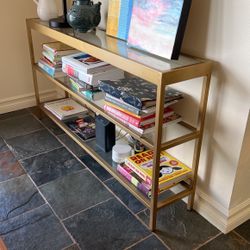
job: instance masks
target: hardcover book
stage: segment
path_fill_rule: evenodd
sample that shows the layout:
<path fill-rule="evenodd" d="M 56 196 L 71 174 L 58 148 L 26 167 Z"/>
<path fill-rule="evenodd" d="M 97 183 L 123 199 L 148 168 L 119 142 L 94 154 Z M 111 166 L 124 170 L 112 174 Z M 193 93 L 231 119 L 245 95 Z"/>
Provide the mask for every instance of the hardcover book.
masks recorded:
<path fill-rule="evenodd" d="M 62 57 L 62 62 L 65 64 L 69 65 L 75 69 L 79 71 L 81 71 L 88 74 L 92 73 L 92 74 L 99 71 L 102 71 L 112 68 L 113 66 L 94 57 L 90 55 L 83 53 L 76 53 L 78 54 L 74 54 Z"/>
<path fill-rule="evenodd" d="M 67 99 L 62 99 L 50 102 L 45 103 L 44 106 L 47 109 L 52 113 L 59 119 L 62 120 L 67 119 L 76 115 L 83 114 L 87 112 L 88 110 L 82 106 L 72 99 L 70 98 L 65 98 Z"/>
<path fill-rule="evenodd" d="M 155 106 L 156 102 L 156 86 L 142 79 L 138 78 L 126 78 L 118 80 L 103 80 L 99 81 L 99 88 L 103 91 L 119 99 L 121 99 L 125 102 L 139 109 L 142 109 L 148 107 Z M 165 94 L 165 102 L 168 102 L 182 98 L 182 93 L 178 91 L 171 88 L 168 88 Z"/>
<path fill-rule="evenodd" d="M 106 34 L 112 36 L 116 37 L 123 40 L 127 40 L 129 28 L 131 17 L 133 2 L 132 0 L 109 0 L 109 5 L 108 14 L 107 25 Z"/>
<path fill-rule="evenodd" d="M 159 189 L 167 185 L 172 185 L 190 177 L 192 170 L 187 166 L 169 154 L 165 151 L 161 152 L 160 162 L 159 185 Z M 125 164 L 132 170 L 140 176 L 144 181 L 150 185 L 152 185 L 152 178 L 153 156 L 153 151 L 149 150 L 144 152 L 131 156 L 125 159 Z"/>
<path fill-rule="evenodd" d="M 63 56 L 75 53 L 77 52 L 77 50 L 67 45 L 57 41 L 56 42 L 52 42 L 44 43 L 43 45 L 43 49 L 49 53 L 56 57 L 57 56 Z"/>
<path fill-rule="evenodd" d="M 49 75 L 52 77 L 61 77 L 65 76 L 65 73 L 60 70 L 59 70 L 54 67 L 53 67 L 44 60 L 40 59 L 38 62 L 38 66 L 43 70 Z"/>
<path fill-rule="evenodd" d="M 120 79 L 124 77 L 124 72 L 121 70 L 112 66 L 112 67 L 105 70 L 104 69 L 101 71 L 88 74 L 88 73 L 83 72 L 80 70 L 75 68 L 68 64 L 64 62 L 63 63 L 62 68 L 63 72 L 70 76 L 78 79 L 94 87 L 98 87 L 99 83 L 98 85 L 99 80 L 103 80 L 108 79 L 115 80 Z"/>
<path fill-rule="evenodd" d="M 191 0 L 142 0 L 134 0 L 128 39 L 128 44 L 131 46 L 168 59 L 178 59 L 186 25 L 191 4 Z"/>
<path fill-rule="evenodd" d="M 139 190 L 149 198 L 151 198 L 151 186 L 148 184 L 127 166 L 124 164 L 119 164 L 117 168 L 117 171 L 123 176 L 131 183 L 139 189 L 137 190 Z"/>
<path fill-rule="evenodd" d="M 151 198 L 151 194 L 152 186 L 147 183 L 137 174 L 127 166 L 125 165 L 127 164 L 119 164 L 117 168 L 117 171 L 123 176 L 139 190 L 149 198 Z M 160 193 L 172 187 L 172 185 L 166 185 L 160 189 L 158 189 L 159 194 Z"/>
<path fill-rule="evenodd" d="M 105 101 L 110 104 L 116 105 L 117 108 L 117 106 L 121 109 L 126 110 L 126 112 L 129 112 L 135 116 L 140 117 L 145 117 L 149 115 L 155 114 L 156 108 L 156 106 L 148 107 L 150 108 L 140 110 L 129 104 L 125 102 L 121 99 L 119 99 L 113 96 L 106 93 L 105 97 Z M 168 106 L 169 106 L 174 104 L 178 102 L 178 100 L 172 100 L 174 101 L 166 102 L 164 105 L 165 110 Z"/>
<path fill-rule="evenodd" d="M 107 113 L 123 123 L 132 129 L 136 132 L 140 134 L 142 137 L 142 135 L 154 132 L 155 127 L 155 123 L 154 122 L 149 124 L 147 124 L 141 127 L 137 127 L 133 125 L 129 122 L 124 119 L 123 119 L 115 114 L 108 111 L 106 111 Z M 171 124 L 175 124 L 181 121 L 182 119 L 183 118 L 179 115 L 175 113 L 172 115 L 168 116 L 163 119 L 163 122 L 162 127 L 164 128 L 169 125 Z"/>
<path fill-rule="evenodd" d="M 104 110 L 109 112 L 124 120 L 134 126 L 139 128 L 139 127 L 143 128 L 146 125 L 151 124 L 155 122 L 155 114 L 143 117 L 137 117 L 126 112 L 118 107 L 116 107 L 111 104 L 106 103 L 104 106 Z M 173 109 L 167 107 L 164 113 L 164 118 L 165 118 L 173 114 L 174 113 Z"/>

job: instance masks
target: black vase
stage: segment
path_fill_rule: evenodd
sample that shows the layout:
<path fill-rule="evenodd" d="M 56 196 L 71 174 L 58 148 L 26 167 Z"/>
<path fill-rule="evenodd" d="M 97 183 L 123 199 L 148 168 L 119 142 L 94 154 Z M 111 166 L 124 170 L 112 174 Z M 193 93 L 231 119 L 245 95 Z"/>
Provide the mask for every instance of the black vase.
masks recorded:
<path fill-rule="evenodd" d="M 93 2 L 89 0 L 75 0 L 70 10 L 68 11 L 67 16 L 67 20 L 70 26 L 75 30 L 79 32 L 86 32 L 91 29 L 95 28 L 100 22 L 101 18 L 100 9 L 101 4 L 99 1 L 97 4 L 93 4 Z"/>

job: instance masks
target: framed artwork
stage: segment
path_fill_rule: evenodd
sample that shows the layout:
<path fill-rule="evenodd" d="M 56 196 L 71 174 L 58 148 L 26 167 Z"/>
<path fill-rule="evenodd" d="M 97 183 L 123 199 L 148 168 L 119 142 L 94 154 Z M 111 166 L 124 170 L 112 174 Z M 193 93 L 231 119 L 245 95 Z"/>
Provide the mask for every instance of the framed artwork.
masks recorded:
<path fill-rule="evenodd" d="M 106 34 L 123 40 L 127 40 L 129 27 L 131 18 L 132 8 L 133 4 L 133 0 L 109 0 L 109 4 L 108 15 L 107 23 Z"/>
<path fill-rule="evenodd" d="M 132 15 L 131 20 L 128 38 L 128 45 L 135 48 L 140 49 L 167 59 L 178 59 L 186 25 L 191 4 L 191 0 L 134 0 L 133 3 Z"/>

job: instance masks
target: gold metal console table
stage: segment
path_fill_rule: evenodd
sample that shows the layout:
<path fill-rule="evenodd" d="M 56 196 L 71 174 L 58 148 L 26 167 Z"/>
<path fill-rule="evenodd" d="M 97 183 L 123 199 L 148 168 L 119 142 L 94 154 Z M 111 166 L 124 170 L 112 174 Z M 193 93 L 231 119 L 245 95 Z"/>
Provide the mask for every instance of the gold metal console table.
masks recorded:
<path fill-rule="evenodd" d="M 35 92 L 36 100 L 37 104 L 43 111 L 47 115 L 104 168 L 150 210 L 150 219 L 149 226 L 152 231 L 156 229 L 156 224 L 157 210 L 173 202 L 188 196 L 188 201 L 187 208 L 190 210 L 193 206 L 202 140 L 211 74 L 212 63 L 208 60 L 194 58 L 187 56 L 180 56 L 180 60 L 164 60 L 132 49 L 127 46 L 126 42 L 110 37 L 106 36 L 105 32 L 99 30 L 83 34 L 77 34 L 71 29 L 51 29 L 47 22 L 43 22 L 37 19 L 26 19 L 27 29 Z M 154 138 L 147 136 L 141 136 L 118 120 L 109 116 L 99 104 L 88 100 L 73 91 L 67 84 L 64 78 L 60 79 L 53 78 L 48 75 L 38 67 L 35 61 L 32 31 L 38 32 L 48 37 L 61 42 L 109 63 L 116 67 L 136 76 L 148 81 L 157 86 L 157 95 L 156 114 Z M 94 112 L 100 114 L 142 142 L 148 148 L 154 150 L 153 180 L 151 200 L 147 198 L 113 168 L 111 163 L 105 160 L 102 156 L 97 153 L 93 147 L 84 142 L 73 134 L 64 123 L 59 120 L 51 113 L 42 106 L 40 102 L 39 91 L 37 79 L 37 71 L 44 75 L 52 82 L 65 91 L 66 94 L 71 96 Z M 200 77 L 203 78 L 197 126 L 192 126 L 185 122 L 180 122 L 177 126 L 185 127 L 188 132 L 166 141 L 162 141 L 162 128 L 164 105 L 164 99 L 165 89 L 170 85 L 175 83 Z M 195 139 L 195 144 L 192 167 L 192 179 L 190 183 L 182 182 L 175 185 L 182 185 L 184 189 L 178 193 L 164 199 L 160 199 L 158 193 L 158 183 L 160 152 L 162 151 L 189 141 Z"/>

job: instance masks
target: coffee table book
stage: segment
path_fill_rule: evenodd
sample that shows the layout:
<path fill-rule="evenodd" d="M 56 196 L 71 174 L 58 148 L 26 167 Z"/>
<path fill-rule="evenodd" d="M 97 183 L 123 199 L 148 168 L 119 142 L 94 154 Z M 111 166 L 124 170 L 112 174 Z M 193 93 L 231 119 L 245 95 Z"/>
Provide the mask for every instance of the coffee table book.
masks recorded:
<path fill-rule="evenodd" d="M 70 98 L 65 98 L 67 99 L 62 99 L 50 102 L 45 103 L 44 106 L 44 107 L 57 117 L 58 119 L 62 120 L 70 118 L 80 114 L 84 114 L 88 112 L 88 110 L 84 107 L 77 103 L 77 102 Z"/>

